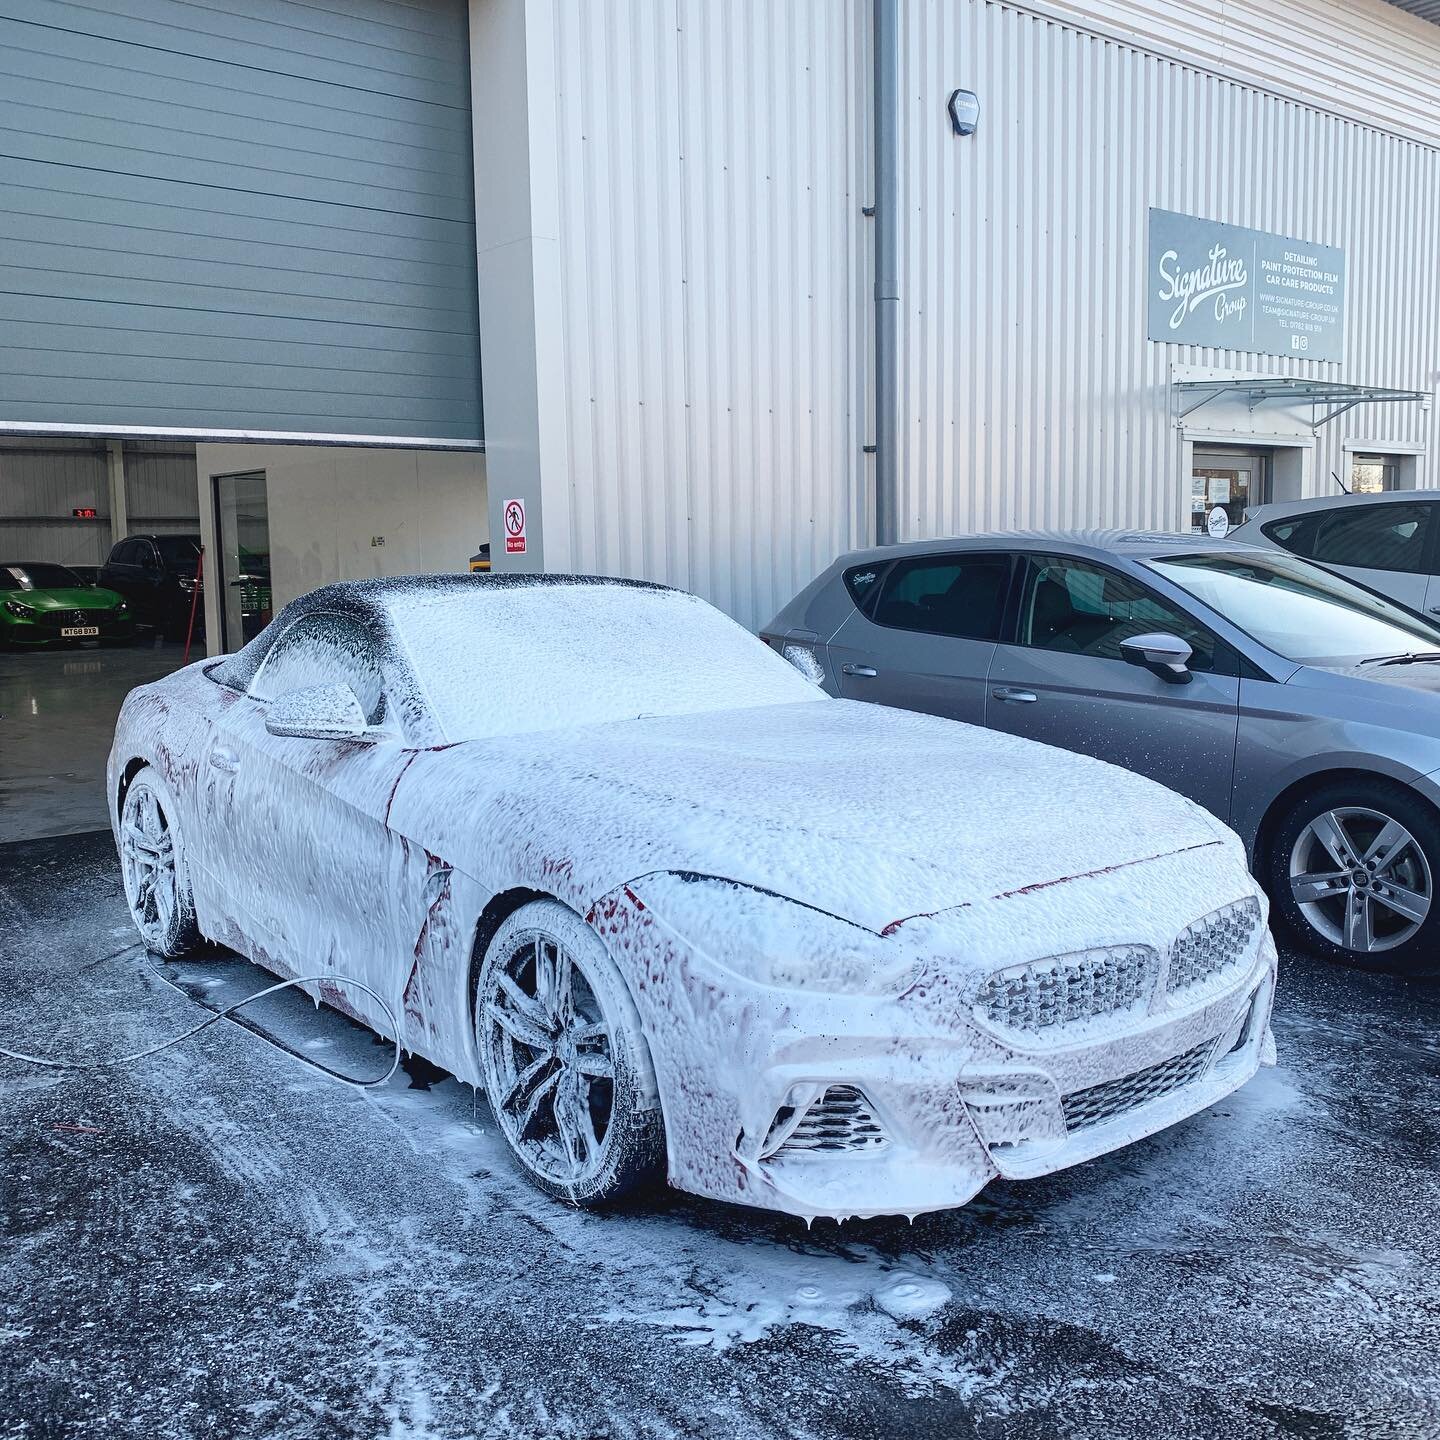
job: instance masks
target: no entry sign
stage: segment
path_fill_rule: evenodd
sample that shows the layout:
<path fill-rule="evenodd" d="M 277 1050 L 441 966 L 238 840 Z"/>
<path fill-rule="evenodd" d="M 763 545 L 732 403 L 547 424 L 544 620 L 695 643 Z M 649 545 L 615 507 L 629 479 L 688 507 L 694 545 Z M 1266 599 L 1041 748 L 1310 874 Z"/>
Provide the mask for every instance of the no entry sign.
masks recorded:
<path fill-rule="evenodd" d="M 506 533 L 506 554 L 524 553 L 526 549 L 526 516 L 524 500 L 516 498 L 507 501 L 504 508 L 504 525 Z"/>

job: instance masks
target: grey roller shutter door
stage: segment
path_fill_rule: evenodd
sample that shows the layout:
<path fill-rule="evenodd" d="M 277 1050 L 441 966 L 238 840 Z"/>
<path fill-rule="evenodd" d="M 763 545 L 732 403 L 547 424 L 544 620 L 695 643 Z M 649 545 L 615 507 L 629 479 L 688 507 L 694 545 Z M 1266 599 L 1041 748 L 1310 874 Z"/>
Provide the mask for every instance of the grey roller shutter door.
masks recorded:
<path fill-rule="evenodd" d="M 209 434 L 234 432 L 479 442 L 481 426 L 466 4 L 456 0 L 0 0 L 0 425 Z"/>

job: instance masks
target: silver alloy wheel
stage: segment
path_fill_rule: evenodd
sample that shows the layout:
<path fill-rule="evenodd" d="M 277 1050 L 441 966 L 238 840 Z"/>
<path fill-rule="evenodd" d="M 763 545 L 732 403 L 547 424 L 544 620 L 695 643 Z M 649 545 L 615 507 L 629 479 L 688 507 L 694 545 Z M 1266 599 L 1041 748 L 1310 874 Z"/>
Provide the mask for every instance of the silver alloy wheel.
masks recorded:
<path fill-rule="evenodd" d="M 121 818 L 120 849 L 124 887 L 130 910 L 145 943 L 152 949 L 164 950 L 174 921 L 178 904 L 177 864 L 174 837 L 154 790 L 149 785 L 137 783 L 127 795 Z"/>
<path fill-rule="evenodd" d="M 560 1187 L 571 1188 L 595 1173 L 604 1160 L 615 1100 L 615 1067 L 611 1030 L 599 1001 L 583 971 L 559 940 L 541 930 L 521 931 L 493 970 L 490 992 L 483 996 L 482 1042 L 488 1047 L 492 1073 L 498 1079 L 497 1114 L 514 1148 L 538 1174 Z"/>
<path fill-rule="evenodd" d="M 1324 811 L 1303 828 L 1292 847 L 1289 866 L 1291 892 L 1302 914 L 1317 932 L 1336 945 L 1356 952 L 1374 953 L 1392 949 L 1409 941 L 1425 923 L 1433 897 L 1433 880 L 1427 856 L 1407 828 L 1388 815 L 1370 808 L 1347 806 Z"/>

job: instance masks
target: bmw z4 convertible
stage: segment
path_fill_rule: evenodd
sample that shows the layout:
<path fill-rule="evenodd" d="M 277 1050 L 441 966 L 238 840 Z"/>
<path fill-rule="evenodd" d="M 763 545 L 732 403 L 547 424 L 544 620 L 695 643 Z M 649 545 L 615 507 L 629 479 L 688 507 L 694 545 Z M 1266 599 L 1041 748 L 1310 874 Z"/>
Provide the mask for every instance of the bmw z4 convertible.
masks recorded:
<path fill-rule="evenodd" d="M 694 596 L 648 584 L 587 578 L 460 575 L 339 583 L 296 600 L 236 655 L 195 664 L 129 695 L 119 719 L 106 779 L 128 903 L 147 946 L 176 957 L 206 937 L 283 976 L 330 976 L 307 987 L 323 1000 L 484 1090 L 507 1145 L 536 1186 L 576 1204 L 600 1203 L 661 1177 L 685 1191 L 815 1218 L 915 1213 L 964 1204 L 993 1178 L 1041 1176 L 1139 1139 L 1222 1099 L 1275 1057 L 1269 1027 L 1277 957 L 1239 839 L 1193 802 L 1109 764 L 968 724 L 829 697 L 756 638 Z"/>

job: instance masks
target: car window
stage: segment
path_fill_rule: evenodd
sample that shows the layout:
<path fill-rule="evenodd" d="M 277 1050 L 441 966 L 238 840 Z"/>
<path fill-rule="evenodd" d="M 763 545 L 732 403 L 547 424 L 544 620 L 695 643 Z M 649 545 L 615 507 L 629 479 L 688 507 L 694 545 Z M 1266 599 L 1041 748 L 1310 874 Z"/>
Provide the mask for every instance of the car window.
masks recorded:
<path fill-rule="evenodd" d="M 384 681 L 375 643 L 363 627 L 342 616 L 321 612 L 300 618 L 277 639 L 248 687 L 250 697 L 265 702 L 297 690 L 342 683 L 351 689 L 372 725 L 384 724 L 387 710 Z"/>
<path fill-rule="evenodd" d="M 1200 672 L 1215 669 L 1217 638 L 1191 618 L 1135 580 L 1090 563 L 1074 559 L 1036 557 L 1029 564 L 1020 610 L 1018 642 L 1029 647 L 1123 661 L 1121 642 L 1141 634 L 1161 632 L 1178 636 L 1192 646 L 1191 668 Z"/>
<path fill-rule="evenodd" d="M 1383 504 L 1341 508 L 1321 518 L 1307 552 L 1309 558 L 1324 564 L 1413 573 L 1425 573 L 1429 527 L 1433 507 L 1422 504 Z"/>
<path fill-rule="evenodd" d="M 1272 521 L 1261 526 L 1262 533 L 1276 544 L 1293 553 L 1308 556 L 1314 535 L 1314 516 L 1301 516 Z"/>
<path fill-rule="evenodd" d="M 844 572 L 844 582 L 854 604 L 866 615 L 870 614 L 879 591 L 879 582 L 885 571 L 885 566 L 881 564 L 856 567 Z"/>
<path fill-rule="evenodd" d="M 127 540 L 120 543 L 114 547 L 107 563 L 116 564 L 138 564 L 138 542 Z"/>
<path fill-rule="evenodd" d="M 48 564 L 11 565 L 0 567 L 0 580 L 7 580 L 22 590 L 84 587 L 84 583 L 74 572 L 63 566 Z"/>
<path fill-rule="evenodd" d="M 1012 566 L 1008 556 L 978 553 L 965 555 L 930 556 L 897 562 L 885 577 L 871 616 L 877 625 L 952 637 L 997 641 Z"/>
<path fill-rule="evenodd" d="M 199 551 L 198 539 L 188 536 L 160 536 L 155 542 L 155 547 L 158 551 L 162 562 L 168 569 L 192 572 L 196 567 Z"/>
<path fill-rule="evenodd" d="M 1151 559 L 1147 564 L 1265 646 L 1299 665 L 1346 666 L 1373 657 L 1440 650 L 1440 626 L 1303 559 L 1273 552 L 1213 552 Z"/>

